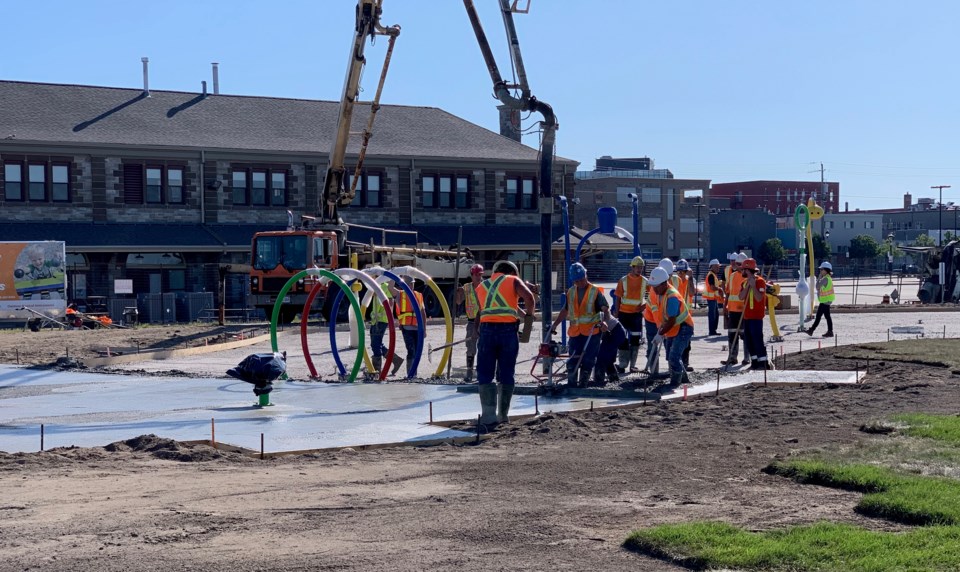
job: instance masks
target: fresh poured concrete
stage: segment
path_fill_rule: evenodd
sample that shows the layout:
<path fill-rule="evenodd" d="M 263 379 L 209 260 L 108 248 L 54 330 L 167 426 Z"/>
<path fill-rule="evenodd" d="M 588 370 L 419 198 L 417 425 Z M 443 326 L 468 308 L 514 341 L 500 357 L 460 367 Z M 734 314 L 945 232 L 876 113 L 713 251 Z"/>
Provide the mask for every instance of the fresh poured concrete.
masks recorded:
<path fill-rule="evenodd" d="M 40 425 L 44 425 L 46 449 L 64 446 L 100 446 L 148 433 L 181 441 L 204 440 L 211 438 L 211 417 L 215 420 L 216 442 L 260 451 L 260 433 L 264 434 L 264 452 L 278 452 L 464 437 L 471 434 L 427 424 L 432 401 L 434 420 L 474 419 L 479 410 L 478 396 L 458 393 L 455 386 L 412 384 L 331 384 L 291 381 L 276 383 L 271 398 L 275 406 L 262 408 L 252 406 L 257 401 L 250 384 L 231 379 L 199 379 L 168 377 L 146 377 L 52 371 L 0 365 L 0 450 L 10 452 L 37 451 L 40 447 Z M 625 399 L 557 399 L 539 398 L 539 411 L 564 411 L 633 402 Z M 515 396 L 511 413 L 519 415 L 535 413 L 533 396 Z"/>

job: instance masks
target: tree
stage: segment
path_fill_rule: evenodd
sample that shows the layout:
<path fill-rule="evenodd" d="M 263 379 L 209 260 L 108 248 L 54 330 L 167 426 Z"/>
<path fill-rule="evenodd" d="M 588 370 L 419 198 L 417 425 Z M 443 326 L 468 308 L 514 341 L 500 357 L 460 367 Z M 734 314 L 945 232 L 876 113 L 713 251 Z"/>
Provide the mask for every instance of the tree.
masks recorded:
<path fill-rule="evenodd" d="M 822 260 L 829 258 L 831 254 L 831 250 L 830 246 L 823 237 L 821 234 L 814 234 L 812 238 L 814 255 L 815 259 Z"/>
<path fill-rule="evenodd" d="M 959 239 L 957 235 L 950 231 L 945 231 L 943 237 L 943 241 L 945 244 L 951 241 Z"/>
<path fill-rule="evenodd" d="M 781 240 L 778 238 L 770 238 L 763 243 L 759 249 L 758 254 L 759 259 L 765 264 L 775 264 L 786 259 L 786 255 Z"/>
<path fill-rule="evenodd" d="M 850 257 L 856 259 L 870 259 L 875 258 L 880 255 L 881 251 L 880 245 L 871 235 L 859 235 L 851 239 L 849 252 Z"/>
<path fill-rule="evenodd" d="M 923 247 L 930 247 L 938 245 L 935 240 L 927 234 L 921 234 L 916 237 L 914 242 L 914 246 Z"/>

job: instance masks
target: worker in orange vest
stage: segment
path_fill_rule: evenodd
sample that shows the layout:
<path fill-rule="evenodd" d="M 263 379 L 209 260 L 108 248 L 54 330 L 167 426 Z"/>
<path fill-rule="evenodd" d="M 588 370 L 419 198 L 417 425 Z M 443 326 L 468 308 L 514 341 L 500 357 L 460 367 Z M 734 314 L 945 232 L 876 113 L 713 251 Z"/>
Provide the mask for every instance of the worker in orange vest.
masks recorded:
<path fill-rule="evenodd" d="M 581 263 L 574 263 L 570 266 L 568 274 L 575 284 L 567 292 L 566 304 L 559 312 L 550 330 L 555 331 L 559 324 L 569 316 L 570 320 L 568 345 L 570 356 L 567 362 L 568 387 L 589 387 L 591 375 L 594 370 L 601 339 L 600 333 L 608 330 L 606 322 L 610 319 L 609 306 L 601 288 L 588 282 L 586 269 Z"/>
<path fill-rule="evenodd" d="M 413 303 L 405 291 L 398 290 L 394 293 L 397 300 L 395 309 L 406 350 L 406 358 L 409 368 L 412 366 L 419 336 L 418 322 Z M 420 307 L 421 315 L 425 315 L 425 308 L 422 294 L 414 290 L 415 303 Z M 413 290 L 415 282 L 413 276 L 403 275 L 402 280 Z M 412 370 L 408 369 L 408 377 L 413 374 Z"/>
<path fill-rule="evenodd" d="M 479 336 L 479 325 L 478 320 L 480 309 L 476 288 L 483 280 L 483 266 L 475 263 L 470 269 L 470 282 L 457 289 L 455 299 L 457 305 L 464 304 L 467 318 L 465 344 L 466 348 L 466 370 L 464 381 L 469 382 L 473 380 L 474 372 L 474 364 Z"/>
<path fill-rule="evenodd" d="M 769 364 L 766 349 L 763 324 L 767 302 L 766 297 L 766 282 L 758 273 L 757 263 L 754 258 L 748 258 L 741 267 L 741 274 L 745 280 L 744 291 L 743 328 L 744 341 L 750 356 L 751 369 L 769 369 Z"/>
<path fill-rule="evenodd" d="M 510 261 L 502 260 L 494 264 L 492 277 L 481 282 L 475 289 L 480 307 L 479 318 L 480 322 L 477 361 L 477 377 L 481 406 L 480 424 L 489 429 L 508 421 L 509 409 L 515 386 L 515 370 L 519 348 L 519 325 L 521 321 L 532 319 L 535 308 L 534 295 L 519 276 L 517 266 Z M 520 299 L 524 302 L 524 310 L 519 307 Z M 495 375 L 498 383 L 493 383 Z"/>
<path fill-rule="evenodd" d="M 729 280 L 727 284 L 726 301 L 724 312 L 724 317 L 727 324 L 728 338 L 728 358 L 720 363 L 729 366 L 736 365 L 740 342 L 740 323 L 743 314 L 745 294 L 744 290 L 745 280 L 740 270 L 741 266 L 748 258 L 745 253 L 741 252 L 736 255 L 736 260 L 731 261 Z M 748 365 L 750 361 L 750 355 L 745 343 L 744 346 L 744 359 L 741 365 Z"/>
<path fill-rule="evenodd" d="M 693 317 L 684 298 L 671 284 L 669 276 L 664 268 L 658 267 L 651 272 L 649 282 L 658 298 L 657 323 L 657 333 L 653 341 L 654 345 L 662 342 L 667 356 L 670 372 L 670 381 L 668 387 L 674 388 L 688 382 L 687 370 L 683 360 L 683 354 L 688 347 L 694 332 Z"/>
<path fill-rule="evenodd" d="M 631 260 L 629 273 L 621 278 L 617 285 L 614 294 L 615 302 L 613 314 L 628 332 L 628 338 L 620 347 L 618 353 L 618 373 L 625 373 L 628 366 L 631 373 L 639 371 L 636 366 L 639 350 L 642 343 L 644 331 L 644 314 L 647 290 L 647 282 L 643 274 L 645 262 L 641 256 L 636 256 Z"/>

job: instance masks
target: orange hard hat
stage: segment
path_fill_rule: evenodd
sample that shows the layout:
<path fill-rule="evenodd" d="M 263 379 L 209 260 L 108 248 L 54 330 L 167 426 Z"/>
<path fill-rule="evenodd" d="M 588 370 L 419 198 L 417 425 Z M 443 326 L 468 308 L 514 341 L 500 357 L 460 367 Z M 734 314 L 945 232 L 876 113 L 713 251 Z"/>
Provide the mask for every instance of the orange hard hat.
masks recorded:
<path fill-rule="evenodd" d="M 742 268 L 756 270 L 757 268 L 757 261 L 753 258 L 747 258 L 742 264 Z"/>

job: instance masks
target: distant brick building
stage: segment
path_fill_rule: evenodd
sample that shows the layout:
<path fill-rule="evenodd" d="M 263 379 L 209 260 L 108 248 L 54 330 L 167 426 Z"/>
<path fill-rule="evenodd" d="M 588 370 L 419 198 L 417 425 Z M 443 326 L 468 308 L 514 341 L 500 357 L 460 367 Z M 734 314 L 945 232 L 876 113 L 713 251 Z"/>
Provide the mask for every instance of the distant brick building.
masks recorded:
<path fill-rule="evenodd" d="M 746 181 L 748 182 L 716 183 L 711 186 L 711 197 L 716 198 L 726 198 L 730 200 L 730 209 L 763 209 L 775 215 L 791 215 L 801 202 L 805 203 L 812 195 L 826 212 L 838 212 L 840 203 L 839 182 L 785 181 Z"/>

